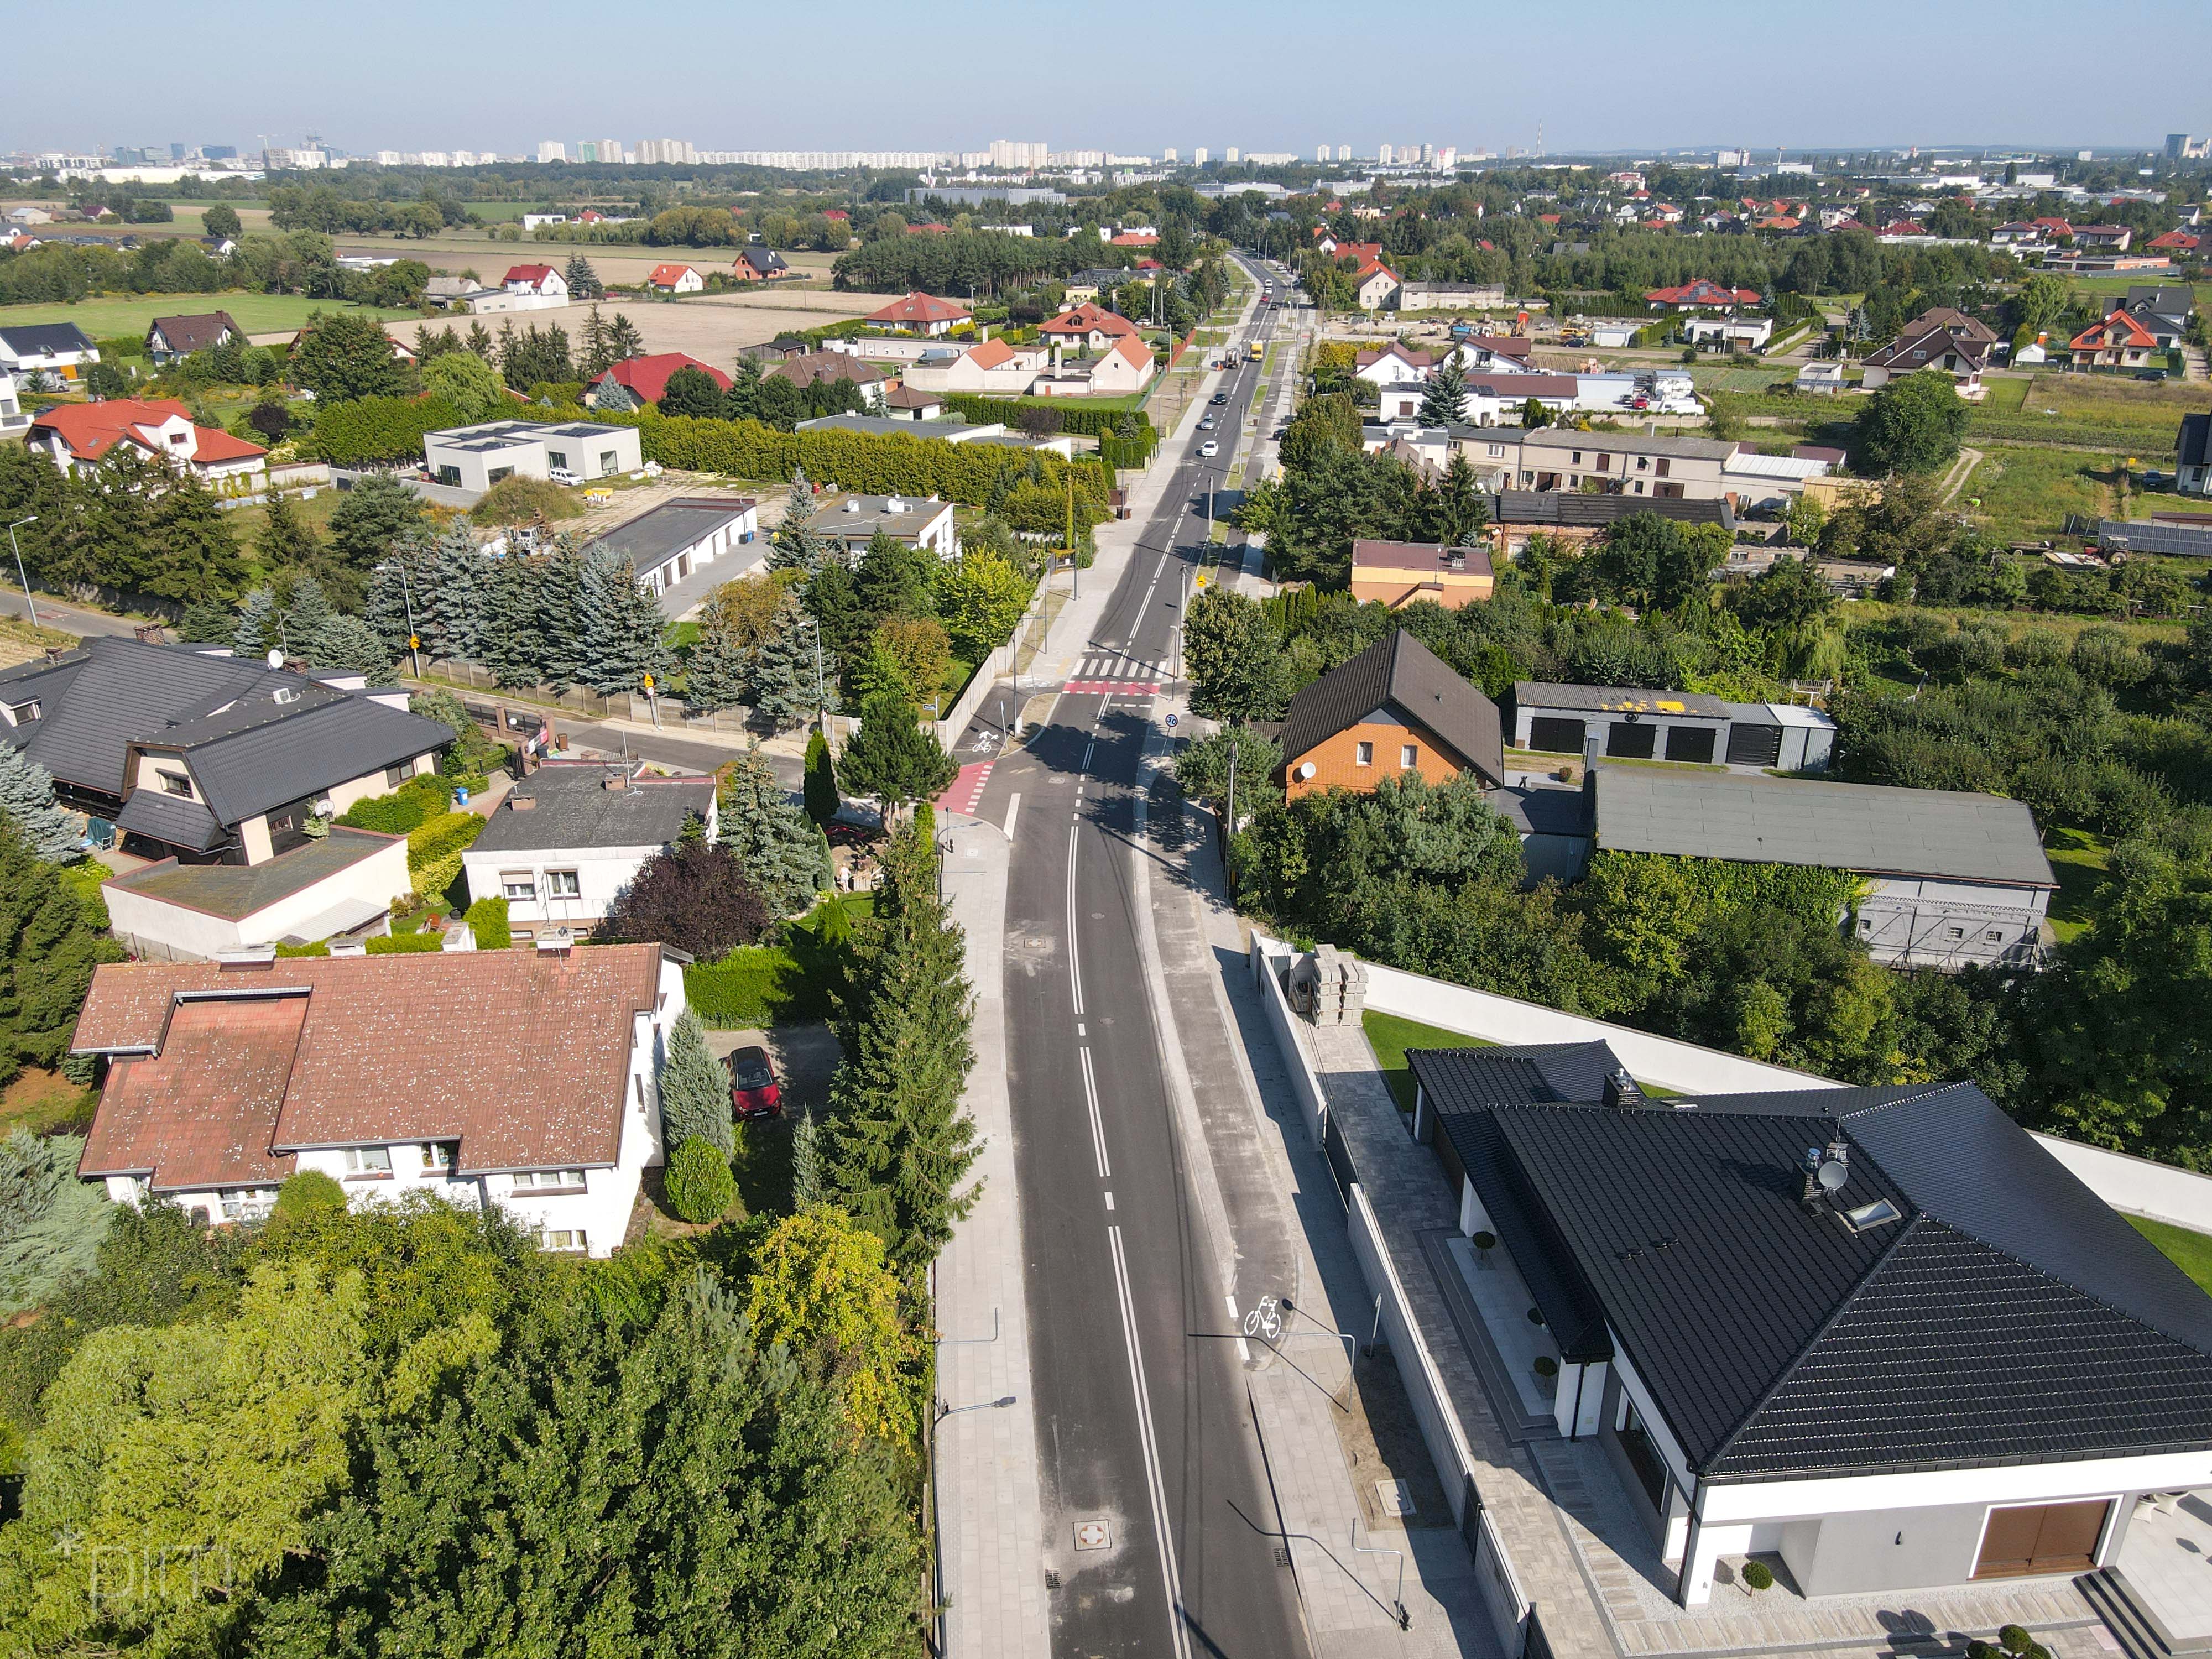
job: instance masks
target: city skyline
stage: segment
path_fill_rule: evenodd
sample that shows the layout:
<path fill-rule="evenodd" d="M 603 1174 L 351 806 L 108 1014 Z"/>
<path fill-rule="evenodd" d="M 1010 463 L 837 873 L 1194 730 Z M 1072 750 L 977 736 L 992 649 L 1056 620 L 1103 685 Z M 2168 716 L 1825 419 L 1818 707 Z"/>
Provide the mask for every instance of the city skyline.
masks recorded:
<path fill-rule="evenodd" d="M 1815 10 L 1714 0 L 1692 38 L 1649 9 L 1595 0 L 1577 41 L 1572 83 L 1528 73 L 1469 95 L 1468 76 L 1434 75 L 1397 89 L 1362 124 L 1468 150 L 1534 149 L 1541 123 L 1552 154 L 1749 146 L 1755 150 L 1987 145 L 2029 149 L 2157 149 L 2165 132 L 2212 129 L 2212 83 L 2151 83 L 2120 62 L 2076 64 L 2065 100 L 2024 100 L 2002 73 L 1948 88 L 1939 104 L 1874 77 L 1807 72 L 1835 46 L 1831 23 Z M 533 156 L 540 142 L 570 122 L 559 89 L 575 67 L 577 42 L 605 17 L 570 0 L 545 0 L 539 27 L 517 34 L 499 17 L 394 0 L 386 27 L 348 38 L 349 76 L 328 74 L 328 35 L 280 27 L 255 33 L 256 74 L 235 79 L 234 40 L 170 31 L 159 67 L 111 70 L 118 96 L 94 100 L 68 77 L 30 77 L 0 112 L 0 149 L 63 149 L 172 142 L 296 147 L 311 131 L 351 154 L 472 149 Z M 1283 0 L 1265 13 L 1275 27 L 1255 32 L 1249 9 L 1199 17 L 1139 0 L 1116 17 L 1131 39 L 1174 42 L 1134 85 L 1122 77 L 1054 76 L 1026 100 L 1018 87 L 995 89 L 990 124 L 1051 144 L 1158 156 L 1168 147 L 1314 155 L 1314 107 L 1340 110 L 1347 90 L 1341 15 L 1310 0 Z M 590 126 L 618 131 L 684 133 L 701 149 L 969 150 L 989 141 L 969 101 L 951 94 L 975 59 L 967 41 L 1001 24 L 1018 39 L 1033 14 L 987 3 L 961 38 L 902 40 L 899 50 L 837 56 L 839 98 L 824 101 L 809 75 L 740 79 L 745 118 L 733 122 L 726 80 L 672 81 L 659 71 L 592 70 Z M 685 61 L 806 63 L 823 57 L 817 14 L 732 15 L 681 3 L 654 13 L 654 30 L 684 36 Z M 2212 12 L 2173 0 L 2144 0 L 2121 9 L 2176 62 L 2212 60 Z M 2019 39 L 2075 21 L 2051 0 L 1966 0 L 1949 12 L 1953 25 Z M 457 113 L 447 82 L 419 75 L 422 29 L 433 27 L 454 57 L 501 64 Z M 1650 96 L 1714 74 L 1713 40 L 1740 40 L 1778 73 L 1726 76 L 1726 100 Z M 1525 17 L 1484 0 L 1445 18 L 1474 63 Z M 75 48 L 71 21 L 52 11 L 25 15 L 15 30 L 24 61 L 62 60 Z M 1924 9 L 1876 0 L 1853 16 L 1863 41 L 1911 36 L 1926 25 Z M 840 39 L 871 39 L 872 21 L 905 15 L 868 0 L 848 7 Z M 158 15 L 139 0 L 123 0 L 112 15 L 119 33 Z M 1361 56 L 1384 62 L 1392 37 L 1361 34 Z M 1353 140 L 1364 156 L 1388 138 Z"/>

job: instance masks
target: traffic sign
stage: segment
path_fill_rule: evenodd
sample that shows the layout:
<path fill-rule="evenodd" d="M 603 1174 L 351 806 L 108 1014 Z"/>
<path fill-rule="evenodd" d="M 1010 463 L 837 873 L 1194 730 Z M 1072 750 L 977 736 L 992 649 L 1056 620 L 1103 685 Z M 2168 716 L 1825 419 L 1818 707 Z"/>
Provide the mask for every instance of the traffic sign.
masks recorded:
<path fill-rule="evenodd" d="M 1166 716 L 1165 723 L 1170 729 L 1177 726 L 1179 718 L 1177 714 L 1171 713 Z"/>
<path fill-rule="evenodd" d="M 655 684 L 654 676 L 649 672 L 646 672 L 642 677 L 642 687 L 647 692 L 650 693 L 653 690 Z"/>

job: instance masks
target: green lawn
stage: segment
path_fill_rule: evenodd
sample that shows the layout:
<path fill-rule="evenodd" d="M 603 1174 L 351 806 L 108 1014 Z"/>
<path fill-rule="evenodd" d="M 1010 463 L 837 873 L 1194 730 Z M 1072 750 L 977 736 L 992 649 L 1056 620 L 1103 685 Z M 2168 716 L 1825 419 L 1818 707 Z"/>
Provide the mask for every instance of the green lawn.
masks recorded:
<path fill-rule="evenodd" d="M 2097 517 L 2107 513 L 2114 502 L 2115 457 L 2102 452 L 2008 446 L 1989 450 L 1962 487 L 1956 504 L 1972 513 L 1990 535 L 2005 541 L 2033 541 L 2060 537 L 2069 513 Z"/>
<path fill-rule="evenodd" d="M 1410 1113 L 1414 1106 L 1415 1085 L 1406 1055 L 1407 1048 L 1441 1048 L 1493 1046 L 1482 1039 L 1378 1012 L 1363 1011 L 1363 1028 L 1401 1110 Z"/>
<path fill-rule="evenodd" d="M 2053 831 L 2046 852 L 2059 883 L 2059 890 L 2051 899 L 2049 913 L 2053 934 L 2063 944 L 2087 931 L 2105 906 L 2098 895 L 2109 866 L 2110 842 L 2085 830 L 2061 829 Z"/>
<path fill-rule="evenodd" d="M 2208 1292 L 2212 1292 L 2212 1235 L 2193 1231 L 2153 1219 L 2131 1215 L 2124 1218 Z"/>
<path fill-rule="evenodd" d="M 225 293 L 100 297 L 73 302 L 0 306 L 0 326 L 73 321 L 89 336 L 96 338 L 143 333 L 154 317 L 226 311 L 249 335 L 299 329 L 313 312 L 356 309 L 332 301 L 240 291 Z M 417 313 L 402 310 L 373 310 L 380 319 L 407 318 Z"/>

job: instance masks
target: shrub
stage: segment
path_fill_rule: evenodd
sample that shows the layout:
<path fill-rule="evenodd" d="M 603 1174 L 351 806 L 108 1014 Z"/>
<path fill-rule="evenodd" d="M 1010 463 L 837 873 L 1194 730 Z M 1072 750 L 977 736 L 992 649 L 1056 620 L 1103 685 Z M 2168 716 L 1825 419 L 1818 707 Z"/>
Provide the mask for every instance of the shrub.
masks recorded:
<path fill-rule="evenodd" d="M 670 1206 L 682 1220 L 696 1224 L 709 1223 L 722 1216 L 736 1194 L 734 1181 L 728 1161 L 718 1149 L 704 1139 L 696 1137 L 681 1144 L 668 1161 L 665 1185 Z"/>
<path fill-rule="evenodd" d="M 457 779 L 427 772 L 404 781 L 394 792 L 359 800 L 335 820 L 342 825 L 393 835 L 409 834 L 430 819 L 450 811 L 451 789 L 464 782 L 481 781 Z"/>
<path fill-rule="evenodd" d="M 1470 1241 L 1475 1249 L 1481 1250 L 1487 1250 L 1495 1248 L 1498 1241 L 1494 1234 L 1486 1230 L 1478 1231 L 1473 1235 Z"/>
<path fill-rule="evenodd" d="M 433 952 L 442 951 L 443 945 L 441 934 L 427 931 L 404 934 L 398 934 L 373 938 L 366 941 L 367 954 L 378 955 Z"/>
<path fill-rule="evenodd" d="M 304 1170 L 287 1177 L 279 1188 L 272 1215 L 287 1222 L 302 1222 L 321 1215 L 343 1211 L 347 1206 L 346 1194 L 341 1183 L 325 1172 Z"/>
<path fill-rule="evenodd" d="M 767 932 L 770 920 L 765 902 L 739 862 L 726 848 L 703 840 L 680 840 L 674 848 L 650 858 L 611 905 L 599 933 L 603 939 L 635 942 L 653 941 L 672 945 L 701 960 L 717 961 L 735 949 L 755 943 Z"/>
<path fill-rule="evenodd" d="M 507 901 L 504 896 L 493 896 L 477 900 L 470 906 L 465 918 L 472 932 L 478 950 L 507 950 L 513 943 Z"/>
<path fill-rule="evenodd" d="M 470 520 L 481 526 L 526 525 L 541 517 L 549 520 L 578 516 L 583 508 L 569 491 L 546 480 L 515 474 L 496 483 L 469 511 Z"/>
<path fill-rule="evenodd" d="M 1547 1355 L 1539 1355 L 1534 1362 L 1534 1370 L 1540 1377 L 1556 1377 L 1559 1368 L 1558 1360 Z"/>
<path fill-rule="evenodd" d="M 1765 1563 L 1754 1559 L 1747 1561 L 1741 1573 L 1742 1579 L 1746 1585 L 1754 1591 L 1763 1591 L 1771 1587 L 1775 1581 L 1772 1571 Z"/>
<path fill-rule="evenodd" d="M 446 891 L 461 872 L 463 851 L 477 837 L 487 820 L 471 812 L 449 812 L 428 819 L 408 835 L 410 876 L 417 892 L 434 896 Z"/>

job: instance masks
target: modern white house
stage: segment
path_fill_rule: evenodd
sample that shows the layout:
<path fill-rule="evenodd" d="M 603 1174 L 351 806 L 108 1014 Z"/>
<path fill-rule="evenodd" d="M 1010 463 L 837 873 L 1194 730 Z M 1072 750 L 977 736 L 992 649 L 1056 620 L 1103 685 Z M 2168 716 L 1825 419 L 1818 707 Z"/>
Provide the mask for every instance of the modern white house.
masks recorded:
<path fill-rule="evenodd" d="M 1647 1097 L 1603 1041 L 1413 1051 L 1415 1140 L 1431 1146 L 1460 1200 L 1449 1267 L 1523 1437 L 1595 1444 L 1588 1479 L 1613 1480 L 1635 1519 L 1613 1545 L 1625 1555 L 1650 1551 L 1680 1605 L 1698 1609 L 1756 1557 L 1802 1601 L 2072 1577 L 2113 1566 L 2140 1506 L 2212 1485 L 2212 1299 L 1971 1083 Z"/>
<path fill-rule="evenodd" d="M 849 558 L 857 557 L 878 532 L 912 546 L 928 547 L 945 561 L 956 558 L 959 551 L 951 502 L 934 499 L 861 495 L 846 492 L 825 498 L 819 506 L 814 526 L 817 533 L 836 544 Z"/>
<path fill-rule="evenodd" d="M 762 556 L 756 502 L 751 497 L 684 496 L 673 498 L 607 532 L 586 545 L 585 552 L 605 549 L 629 559 L 638 580 L 657 595 L 664 595 L 698 571 L 710 565 L 718 567 L 718 578 L 726 580 L 745 574 Z"/>
<path fill-rule="evenodd" d="M 314 1170 L 339 1182 L 355 1208 L 423 1193 L 465 1209 L 502 1207 L 546 1249 L 605 1257 L 623 1238 L 645 1168 L 663 1159 L 658 1081 L 668 1031 L 686 1006 L 680 954 L 645 944 L 507 951 L 284 958 L 262 950 L 208 963 L 118 963 L 98 968 L 72 1042 L 72 1054 L 104 1061 L 102 1097 L 78 1170 L 121 1203 L 171 1202 L 213 1224 L 264 1216 L 289 1175 Z M 557 1033 L 554 1045 L 527 1040 L 532 1031 Z"/>
<path fill-rule="evenodd" d="M 2050 897 L 2057 886 L 2029 807 L 2021 801 L 1974 793 L 1652 767 L 1600 764 L 1590 767 L 1597 848 L 1759 864 L 1795 864 L 1850 872 L 1862 879 L 1845 921 L 1876 961 L 1903 967 L 1952 969 L 1970 966 L 2038 962 Z"/>
<path fill-rule="evenodd" d="M 1683 331 L 1692 346 L 1730 352 L 1763 352 L 1773 336 L 1773 322 L 1768 318 L 1692 314 L 1684 319 Z"/>
<path fill-rule="evenodd" d="M 27 380 L 46 374 L 63 381 L 78 381 L 89 367 L 100 362 L 100 353 L 91 339 L 74 323 L 20 325 L 0 327 L 0 369 Z"/>
<path fill-rule="evenodd" d="M 440 483 L 483 493 L 509 475 L 547 479 L 556 471 L 586 480 L 637 471 L 643 464 L 638 428 L 583 422 L 544 426 L 524 421 L 502 421 L 431 433 L 425 437 L 425 467 Z"/>
<path fill-rule="evenodd" d="M 1709 695 L 1680 690 L 1522 681 L 1512 687 L 1509 743 L 1519 749 L 1582 757 L 1591 751 L 1619 758 L 1652 759 L 1786 771 L 1826 771 L 1832 756 L 1837 727 L 1824 711 L 1796 705 L 1729 702 Z"/>
<path fill-rule="evenodd" d="M 647 284 L 654 292 L 665 295 L 674 295 L 700 292 L 705 286 L 704 280 L 696 269 L 688 264 L 670 263 L 656 265 L 648 276 Z"/>
<path fill-rule="evenodd" d="M 17 380 L 11 373 L 0 372 L 0 435 L 19 435 L 31 425 L 32 416 L 22 406 Z"/>
<path fill-rule="evenodd" d="M 710 837 L 719 830 L 714 781 L 704 775 L 659 775 L 643 763 L 633 767 L 595 762 L 550 760 L 513 787 L 462 857 L 470 898 L 505 897 L 511 927 L 517 940 L 583 937 L 592 932 L 647 860 L 673 844 L 692 817 L 700 820 Z"/>

